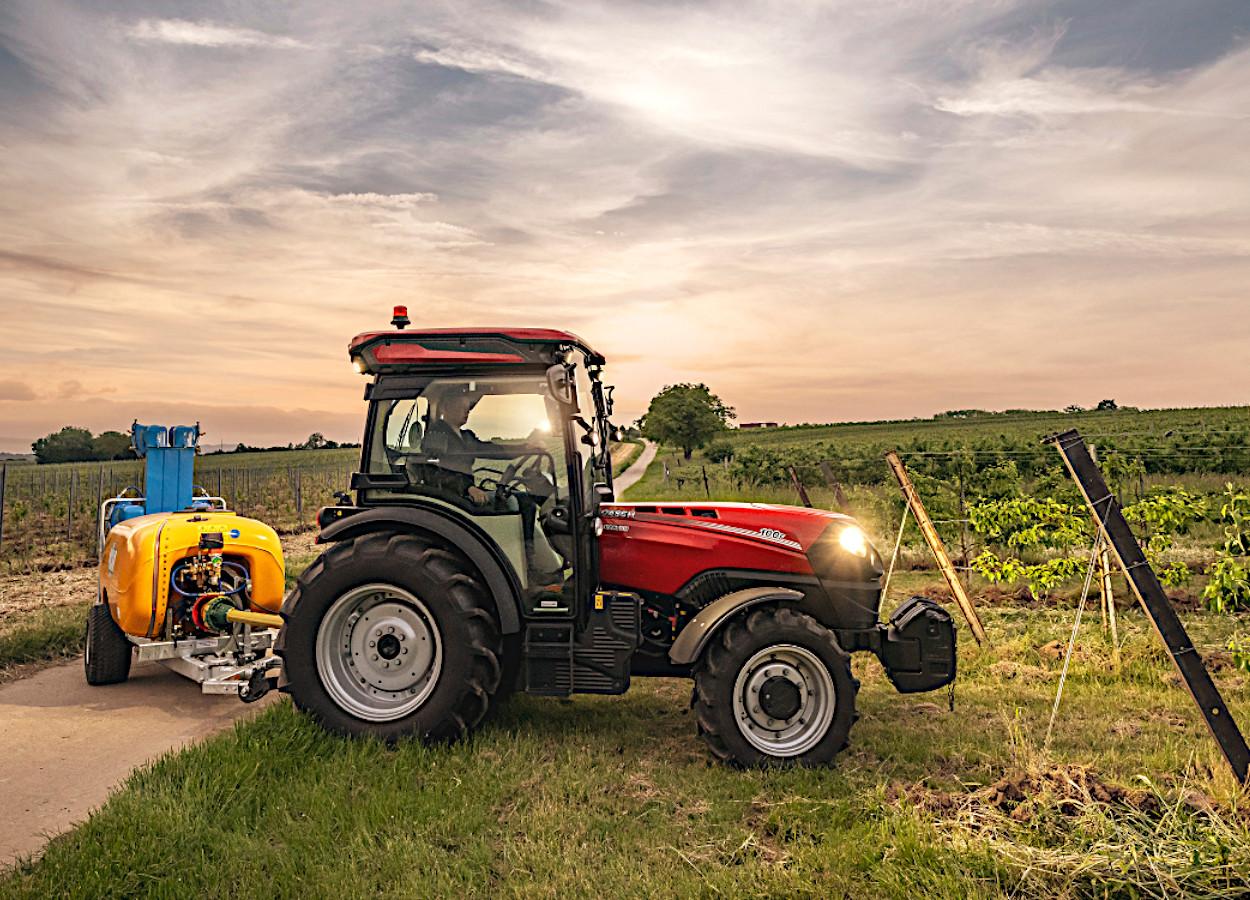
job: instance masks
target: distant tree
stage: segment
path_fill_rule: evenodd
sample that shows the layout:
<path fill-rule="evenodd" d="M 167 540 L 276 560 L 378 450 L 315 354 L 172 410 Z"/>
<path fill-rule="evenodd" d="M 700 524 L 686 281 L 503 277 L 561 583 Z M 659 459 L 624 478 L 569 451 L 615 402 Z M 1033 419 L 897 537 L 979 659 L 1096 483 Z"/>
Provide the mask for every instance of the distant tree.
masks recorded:
<path fill-rule="evenodd" d="M 640 421 L 642 437 L 662 443 L 676 445 L 683 450 L 684 458 L 689 459 L 694 449 L 702 446 L 718 434 L 726 430 L 728 421 L 736 417 L 733 409 L 727 406 L 703 384 L 684 383 L 665 387 L 651 402 L 647 412 Z"/>
<path fill-rule="evenodd" d="M 322 449 L 327 446 L 327 442 L 323 434 L 319 433 L 312 433 L 299 447 L 299 449 Z"/>
<path fill-rule="evenodd" d="M 1096 409 L 1098 411 L 1113 411 L 1118 409 L 1115 399 L 1105 399 L 1098 402 Z"/>
<path fill-rule="evenodd" d="M 1084 408 L 1076 404 L 1072 404 L 1064 408 L 1064 412 L 1069 414 L 1085 412 Z"/>
<path fill-rule="evenodd" d="M 67 426 L 59 431 L 36 440 L 31 446 L 39 464 L 82 461 L 95 459 L 92 435 L 88 429 Z"/>
<path fill-rule="evenodd" d="M 128 459 L 134 458 L 130 437 L 126 434 L 115 431 L 106 431 L 93 438 L 89 430 L 70 426 L 37 440 L 32 445 L 37 464 Z"/>
<path fill-rule="evenodd" d="M 131 445 L 131 439 L 129 435 L 116 431 L 106 431 L 95 437 L 93 441 L 94 458 L 103 461 L 129 459 L 133 459 L 135 455 Z"/>

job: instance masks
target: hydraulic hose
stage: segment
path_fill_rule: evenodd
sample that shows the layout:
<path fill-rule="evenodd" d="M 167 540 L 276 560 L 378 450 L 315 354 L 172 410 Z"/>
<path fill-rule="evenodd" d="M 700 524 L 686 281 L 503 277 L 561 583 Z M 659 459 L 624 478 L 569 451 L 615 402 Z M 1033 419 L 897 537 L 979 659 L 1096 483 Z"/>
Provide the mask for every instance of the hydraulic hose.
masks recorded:
<path fill-rule="evenodd" d="M 281 628 L 284 622 L 280 615 L 246 610 L 231 609 L 226 615 L 227 622 L 239 623 L 271 628 Z"/>

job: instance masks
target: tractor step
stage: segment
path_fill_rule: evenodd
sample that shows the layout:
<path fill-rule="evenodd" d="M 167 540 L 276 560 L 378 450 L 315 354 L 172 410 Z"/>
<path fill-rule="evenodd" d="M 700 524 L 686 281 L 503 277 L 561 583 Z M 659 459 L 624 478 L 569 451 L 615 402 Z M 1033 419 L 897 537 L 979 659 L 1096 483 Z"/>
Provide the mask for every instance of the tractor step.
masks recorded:
<path fill-rule="evenodd" d="M 528 693 L 549 696 L 566 696 L 573 693 L 621 694 L 629 688 L 632 655 L 639 645 L 640 621 L 640 603 L 637 595 L 611 592 L 599 592 L 595 596 L 588 623 L 580 635 L 576 635 L 574 622 L 534 622 L 526 625 L 523 643 L 524 665 L 524 690 Z"/>

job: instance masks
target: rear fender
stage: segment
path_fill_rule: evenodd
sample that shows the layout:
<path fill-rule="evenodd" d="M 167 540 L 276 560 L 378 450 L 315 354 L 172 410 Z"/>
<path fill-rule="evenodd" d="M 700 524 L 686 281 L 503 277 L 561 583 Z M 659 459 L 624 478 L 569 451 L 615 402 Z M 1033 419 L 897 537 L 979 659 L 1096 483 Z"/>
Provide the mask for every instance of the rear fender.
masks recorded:
<path fill-rule="evenodd" d="M 362 511 L 333 522 L 318 535 L 316 542 L 320 544 L 352 540 L 362 535 L 377 532 L 415 533 L 433 535 L 462 552 L 478 570 L 496 606 L 501 634 L 515 634 L 521 630 L 518 601 L 521 591 L 520 582 L 511 564 L 491 538 L 469 521 L 431 508 L 386 507 Z"/>
<path fill-rule="evenodd" d="M 755 587 L 741 590 L 725 595 L 702 609 L 681 631 L 669 652 L 669 659 L 676 665 L 691 665 L 698 658 L 708 643 L 724 623 L 742 611 L 766 603 L 786 603 L 797 604 L 804 600 L 804 594 L 794 590 L 778 587 Z"/>

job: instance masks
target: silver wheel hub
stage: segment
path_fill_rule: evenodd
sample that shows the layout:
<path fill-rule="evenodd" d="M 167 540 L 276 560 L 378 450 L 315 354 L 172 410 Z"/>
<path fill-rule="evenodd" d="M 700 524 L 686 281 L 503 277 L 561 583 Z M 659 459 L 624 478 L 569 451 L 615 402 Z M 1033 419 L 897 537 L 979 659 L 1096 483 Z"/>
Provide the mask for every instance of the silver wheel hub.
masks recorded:
<path fill-rule="evenodd" d="M 442 664 L 442 644 L 437 625 L 423 601 L 403 588 L 386 584 L 369 584 L 350 590 L 335 601 L 323 618 L 316 637 L 316 660 L 321 682 L 334 702 L 347 713 L 370 722 L 392 721 L 409 714 L 423 704 L 435 687 Z"/>
<path fill-rule="evenodd" d="M 836 709 L 836 694 L 832 678 L 821 659 L 809 649 L 793 644 L 778 644 L 759 650 L 742 666 L 735 681 L 733 699 L 735 719 L 743 736 L 757 750 L 774 757 L 793 757 L 811 751 L 827 733 Z"/>

